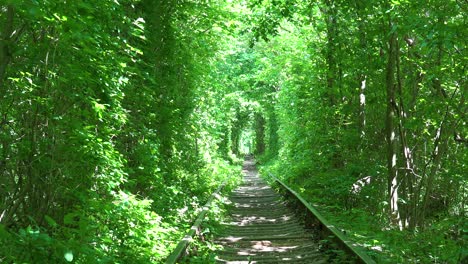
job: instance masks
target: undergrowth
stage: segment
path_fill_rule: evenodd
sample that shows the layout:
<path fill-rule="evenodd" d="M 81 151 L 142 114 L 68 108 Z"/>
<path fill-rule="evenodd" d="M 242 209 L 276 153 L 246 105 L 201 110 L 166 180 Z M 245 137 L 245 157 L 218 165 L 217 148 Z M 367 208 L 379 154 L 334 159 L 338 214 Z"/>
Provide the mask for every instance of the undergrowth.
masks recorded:
<path fill-rule="evenodd" d="M 291 168 L 276 160 L 264 162 L 260 170 L 261 174 L 267 179 L 270 173 L 278 176 L 303 197 L 318 209 L 323 216 L 337 227 L 348 237 L 367 250 L 367 254 L 380 263 L 446 263 L 450 264 L 463 263 L 467 260 L 467 253 L 466 245 L 468 224 L 463 219 L 446 215 L 433 218 L 424 230 L 401 230 L 390 227 L 384 220 L 384 209 L 385 203 L 376 201 L 370 201 L 369 195 L 374 191 L 371 186 L 363 188 L 361 193 L 355 195 L 350 191 L 354 181 L 350 180 L 345 170 L 326 171 L 312 175 L 309 170 L 302 168 Z"/>
<path fill-rule="evenodd" d="M 240 167 L 221 160 L 215 160 L 199 171 L 198 175 L 184 175 L 183 179 L 191 184 L 167 186 L 167 193 L 154 198 L 160 202 L 173 203 L 168 199 L 177 199 L 178 203 L 174 203 L 177 207 L 163 213 L 158 211 L 159 205 L 150 199 L 135 195 L 123 190 L 113 193 L 113 203 L 105 203 L 97 198 L 88 202 L 86 207 L 76 207 L 74 211 L 63 216 L 63 220 L 46 217 L 46 223 L 42 224 L 37 223 L 14 231 L 0 224 L 0 263 L 114 263 L 159 263 L 163 262 L 187 231 L 210 196 L 222 182 L 227 181 L 223 192 L 213 204 L 212 210 L 207 216 L 208 221 L 200 232 L 205 236 L 209 236 L 216 223 L 223 214 L 223 209 L 219 200 L 224 200 L 223 195 L 237 186 L 240 178 Z M 204 261 L 212 245 L 202 242 L 197 242 L 193 245 L 198 248 L 194 261 L 200 258 Z"/>

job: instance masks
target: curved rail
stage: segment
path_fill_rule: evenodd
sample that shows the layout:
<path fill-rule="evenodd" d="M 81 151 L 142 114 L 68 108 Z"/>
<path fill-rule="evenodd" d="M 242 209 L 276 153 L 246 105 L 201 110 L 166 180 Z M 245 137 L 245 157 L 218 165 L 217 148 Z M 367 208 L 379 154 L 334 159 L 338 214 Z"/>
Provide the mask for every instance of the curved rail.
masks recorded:
<path fill-rule="evenodd" d="M 223 189 L 227 182 L 222 183 L 216 191 L 211 195 L 207 202 L 203 207 L 202 211 L 201 211 L 193 225 L 169 256 L 165 263 L 168 264 L 175 264 L 182 257 L 184 252 L 188 246 L 193 240 L 193 237 L 196 233 L 203 221 L 206 214 L 209 210 L 212 202 L 218 193 Z"/>
<path fill-rule="evenodd" d="M 371 264 L 377 263 L 372 259 L 364 252 L 360 246 L 356 244 L 351 241 L 339 230 L 327 221 L 318 211 L 318 210 L 309 203 L 297 193 L 289 187 L 282 181 L 273 175 L 269 174 L 271 178 L 290 193 L 303 204 L 312 215 L 317 219 L 321 229 L 327 233 L 332 234 L 336 239 L 337 244 L 343 249 L 350 254 L 355 255 L 360 263 Z"/>

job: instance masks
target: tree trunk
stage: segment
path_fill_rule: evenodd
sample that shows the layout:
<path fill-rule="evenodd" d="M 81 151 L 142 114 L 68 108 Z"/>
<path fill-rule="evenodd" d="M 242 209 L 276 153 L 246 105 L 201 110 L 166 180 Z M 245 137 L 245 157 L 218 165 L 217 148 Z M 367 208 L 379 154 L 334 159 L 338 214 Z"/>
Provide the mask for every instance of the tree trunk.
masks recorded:
<path fill-rule="evenodd" d="M 359 36 L 360 51 L 358 54 L 359 57 L 357 62 L 359 66 L 357 77 L 357 83 L 358 87 L 360 87 L 358 100 L 359 104 L 358 117 L 358 132 L 360 140 L 359 149 L 362 151 L 364 145 L 364 141 L 366 134 L 366 92 L 367 84 L 368 68 L 371 62 L 370 54 L 368 51 L 367 33 L 365 27 L 365 23 L 366 15 L 364 11 L 365 9 L 365 3 L 356 0 L 355 4 L 356 14 L 359 19 L 357 20 L 357 24 Z"/>
<path fill-rule="evenodd" d="M 328 98 L 329 102 L 332 106 L 336 104 L 335 91 L 334 92 L 337 72 L 337 65 L 335 57 L 335 49 L 336 27 L 336 21 L 337 17 L 335 4 L 333 0 L 325 0 L 325 8 L 320 9 L 324 14 L 326 24 L 327 34 L 327 44 L 326 57 L 327 71 L 326 75 L 327 83 L 327 90 L 326 94 Z"/>
<path fill-rule="evenodd" d="M 0 96 L 4 96 L 6 94 L 6 90 L 4 86 L 5 76 L 7 67 L 11 59 L 11 53 L 10 49 L 11 45 L 11 37 L 13 33 L 13 28 L 14 10 L 13 6 L 9 5 L 6 8 L 5 21 L 3 27 L 3 31 L 0 37 Z"/>
<path fill-rule="evenodd" d="M 394 81 L 396 59 L 397 37 L 394 31 L 390 36 L 388 43 L 388 60 L 386 68 L 386 98 L 387 102 L 386 123 L 387 156 L 388 182 L 388 190 L 390 215 L 391 223 L 398 225 L 401 229 L 402 225 L 398 205 L 398 191 L 399 183 L 397 167 L 397 151 L 396 130 L 394 125 L 395 119 L 396 102 L 395 99 L 395 79 Z"/>

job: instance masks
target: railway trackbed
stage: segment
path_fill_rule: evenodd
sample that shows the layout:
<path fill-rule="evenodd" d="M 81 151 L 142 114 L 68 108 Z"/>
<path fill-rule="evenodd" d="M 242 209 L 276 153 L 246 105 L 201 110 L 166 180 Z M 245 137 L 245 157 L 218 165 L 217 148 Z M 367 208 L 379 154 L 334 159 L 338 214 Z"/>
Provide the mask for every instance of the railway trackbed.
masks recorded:
<path fill-rule="evenodd" d="M 248 159 L 244 162 L 243 171 L 243 183 L 229 195 L 228 217 L 213 240 L 218 245 L 220 249 L 216 251 L 216 263 L 237 264 L 279 263 L 313 264 L 332 263 L 355 263 L 376 264 L 358 245 L 350 241 L 344 234 L 331 224 L 308 202 L 282 181 L 271 175 L 281 192 L 277 192 L 258 176 L 254 160 Z M 211 197 L 188 233 L 179 243 L 177 247 L 167 259 L 166 264 L 175 264 L 187 252 L 187 248 L 193 237 L 201 227 L 204 216 L 209 210 L 210 204 L 217 193 L 223 188 L 224 182 Z M 306 218 L 297 215 L 288 203 L 292 200 Z M 323 239 L 331 243 L 323 247 Z M 332 255 L 340 252 L 338 259 Z M 284 198 L 289 197 L 288 202 Z"/>
<path fill-rule="evenodd" d="M 280 196 L 259 177 L 252 160 L 247 160 L 244 164 L 244 183 L 230 195 L 230 199 L 232 203 L 230 214 L 230 222 L 225 223 L 223 233 L 216 238 L 216 243 L 224 248 L 218 252 L 217 262 L 222 263 L 310 263 L 327 263 L 327 259 L 319 250 L 319 244 L 313 233 L 305 228 L 301 221 L 285 203 Z"/>

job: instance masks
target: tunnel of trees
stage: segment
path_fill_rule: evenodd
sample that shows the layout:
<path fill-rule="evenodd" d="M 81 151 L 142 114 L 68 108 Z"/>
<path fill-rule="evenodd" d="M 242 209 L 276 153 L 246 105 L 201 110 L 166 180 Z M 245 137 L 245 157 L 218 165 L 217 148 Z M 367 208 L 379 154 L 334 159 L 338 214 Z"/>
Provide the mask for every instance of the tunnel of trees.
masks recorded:
<path fill-rule="evenodd" d="M 467 56 L 466 1 L 452 0 L 248 0 L 98 0 L 72 1 L 0 0 L 0 263 L 157 263 L 164 260 L 184 233 L 210 194 L 224 181 L 228 181 L 227 191 L 238 185 L 243 154 L 254 154 L 262 172 L 278 175 L 313 203 L 351 238 L 390 263 L 460 263 L 467 259 L 467 184 L 466 68 Z"/>

